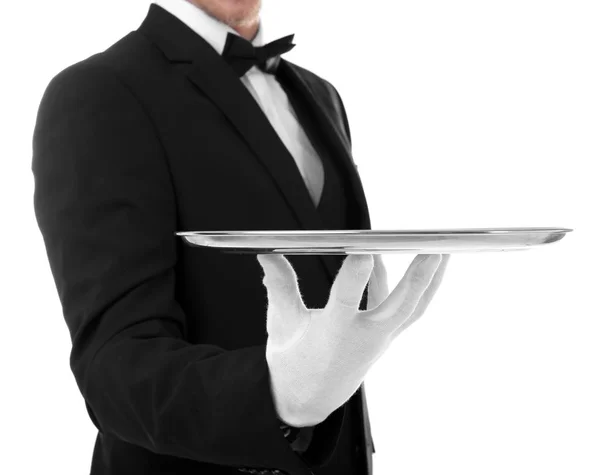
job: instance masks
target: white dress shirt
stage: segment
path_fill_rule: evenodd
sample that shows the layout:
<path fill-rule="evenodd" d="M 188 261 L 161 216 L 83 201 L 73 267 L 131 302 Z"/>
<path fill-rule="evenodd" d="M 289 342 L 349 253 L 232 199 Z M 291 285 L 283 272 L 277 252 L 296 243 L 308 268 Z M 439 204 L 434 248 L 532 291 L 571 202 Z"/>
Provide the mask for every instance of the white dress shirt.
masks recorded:
<path fill-rule="evenodd" d="M 240 80 L 252 95 L 266 116 L 276 132 L 293 157 L 303 178 L 316 207 L 322 193 L 324 181 L 324 172 L 321 160 L 299 122 L 285 92 L 273 74 L 263 72 L 260 68 L 253 66 Z M 152 2 L 163 8 L 173 15 L 206 40 L 218 53 L 222 55 L 228 32 L 241 36 L 236 30 L 214 18 L 195 5 L 186 0 L 153 0 Z M 255 46 L 261 46 L 265 44 L 264 37 L 264 23 L 261 17 L 258 31 L 251 43 Z"/>

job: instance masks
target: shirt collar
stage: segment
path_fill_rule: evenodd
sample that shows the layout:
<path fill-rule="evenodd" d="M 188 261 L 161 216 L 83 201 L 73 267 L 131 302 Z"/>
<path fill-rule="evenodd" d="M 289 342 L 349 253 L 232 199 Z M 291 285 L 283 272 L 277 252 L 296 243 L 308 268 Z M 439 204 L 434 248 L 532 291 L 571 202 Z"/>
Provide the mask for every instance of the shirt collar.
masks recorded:
<path fill-rule="evenodd" d="M 209 15 L 200 8 L 186 0 L 154 0 L 150 3 L 155 3 L 176 17 L 191 29 L 202 37 L 220 54 L 222 54 L 228 33 L 232 33 L 241 36 L 236 30 Z M 257 33 L 251 43 L 255 46 L 263 46 L 264 29 L 263 21 L 261 17 Z"/>

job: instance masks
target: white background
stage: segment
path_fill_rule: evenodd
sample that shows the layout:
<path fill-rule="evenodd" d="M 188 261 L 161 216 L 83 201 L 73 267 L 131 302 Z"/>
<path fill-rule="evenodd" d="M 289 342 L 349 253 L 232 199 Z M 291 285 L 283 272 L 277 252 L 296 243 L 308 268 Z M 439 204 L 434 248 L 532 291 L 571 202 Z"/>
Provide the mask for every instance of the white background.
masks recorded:
<path fill-rule="evenodd" d="M 597 1 L 568 0 L 430 1 L 265 0 L 262 18 L 270 39 L 295 32 L 296 48 L 285 57 L 329 80 L 339 89 L 349 115 L 355 156 L 370 206 L 373 229 L 400 229 L 477 227 L 558 226 L 576 229 L 557 244 L 525 252 L 452 255 L 444 282 L 425 316 L 403 334 L 367 376 L 366 385 L 375 444 L 374 475 L 458 474 L 463 475 L 600 474 L 600 347 L 598 253 L 598 161 L 600 154 L 600 7 Z M 70 340 L 33 210 L 33 177 L 31 173 L 31 139 L 39 101 L 50 79 L 63 68 L 105 49 L 141 24 L 148 10 L 148 0 L 40 0 L 4 4 L 2 18 L 1 132 L 3 324 L 1 352 L 2 380 L 0 472 L 15 474 L 47 473 L 88 474 L 95 434 L 69 367 Z M 413 255 L 385 255 L 391 290 L 398 283 Z"/>

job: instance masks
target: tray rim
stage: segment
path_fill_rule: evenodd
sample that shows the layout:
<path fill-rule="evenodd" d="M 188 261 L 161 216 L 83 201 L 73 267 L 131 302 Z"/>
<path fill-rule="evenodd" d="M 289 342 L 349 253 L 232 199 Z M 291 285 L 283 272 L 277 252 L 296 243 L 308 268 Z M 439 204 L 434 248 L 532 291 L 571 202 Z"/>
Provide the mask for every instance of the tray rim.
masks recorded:
<path fill-rule="evenodd" d="M 313 235 L 398 235 L 406 236 L 433 235 L 474 235 L 521 234 L 540 233 L 549 234 L 573 232 L 573 228 L 549 227 L 508 227 L 504 228 L 452 228 L 401 230 L 284 230 L 274 230 L 226 231 L 222 230 L 214 231 L 182 231 L 174 233 L 179 237 L 200 235 L 205 236 L 288 236 L 296 235 L 306 237 Z"/>

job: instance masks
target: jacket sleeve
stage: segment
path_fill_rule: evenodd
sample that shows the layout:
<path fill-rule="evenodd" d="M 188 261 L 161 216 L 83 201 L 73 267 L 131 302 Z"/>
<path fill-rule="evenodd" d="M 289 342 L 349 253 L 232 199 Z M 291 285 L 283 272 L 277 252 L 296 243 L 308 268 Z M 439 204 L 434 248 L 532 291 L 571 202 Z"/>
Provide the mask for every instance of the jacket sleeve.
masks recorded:
<path fill-rule="evenodd" d="M 175 298 L 175 266 L 177 258 L 176 200 L 165 153 L 152 121 L 144 106 L 117 73 L 106 66 L 80 62 L 58 73 L 47 86 L 39 107 L 33 138 L 34 209 L 72 342 L 70 365 L 92 420 L 98 430 L 156 453 L 216 464 L 241 467 L 277 468 L 294 473 L 308 473 L 307 466 L 319 466 L 331 456 L 346 409 L 343 405 L 320 424 L 316 457 L 305 459 L 293 450 L 281 432 L 270 388 L 264 345 L 228 351 L 211 344 L 190 344 L 187 338 L 187 318 L 200 319 L 203 315 L 186 315 Z"/>

